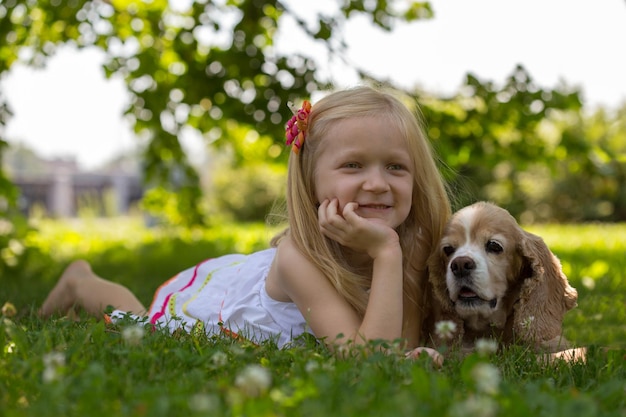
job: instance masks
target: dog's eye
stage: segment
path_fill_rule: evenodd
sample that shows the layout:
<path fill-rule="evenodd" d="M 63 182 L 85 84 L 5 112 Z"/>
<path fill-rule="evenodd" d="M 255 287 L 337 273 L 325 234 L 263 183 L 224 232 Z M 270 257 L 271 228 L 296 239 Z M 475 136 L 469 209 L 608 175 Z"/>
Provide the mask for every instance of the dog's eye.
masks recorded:
<path fill-rule="evenodd" d="M 454 253 L 455 249 L 454 247 L 450 245 L 447 245 L 443 247 L 443 251 L 445 254 L 445 255 L 449 257 L 450 256 Z"/>
<path fill-rule="evenodd" d="M 485 247 L 486 251 L 492 253 L 498 254 L 503 252 L 503 248 L 501 244 L 496 241 L 492 240 L 490 240 L 486 243 Z"/>

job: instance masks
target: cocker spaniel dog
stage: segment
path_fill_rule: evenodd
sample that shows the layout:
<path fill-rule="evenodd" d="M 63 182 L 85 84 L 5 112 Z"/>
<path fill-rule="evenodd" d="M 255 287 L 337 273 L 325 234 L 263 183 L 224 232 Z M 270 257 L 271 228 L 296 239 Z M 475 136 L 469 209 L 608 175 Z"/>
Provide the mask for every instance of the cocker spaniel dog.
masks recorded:
<path fill-rule="evenodd" d="M 456 323 L 455 340 L 462 341 L 463 351 L 472 348 L 476 340 L 482 338 L 492 338 L 504 345 L 514 343 L 529 346 L 538 351 L 555 352 L 569 347 L 561 334 L 562 321 L 565 313 L 577 305 L 577 292 L 569 283 L 561 268 L 560 262 L 540 237 L 522 230 L 513 217 L 505 210 L 491 203 L 479 202 L 464 208 L 454 214 L 446 228 L 439 247 L 429 259 L 429 277 L 433 318 L 429 332 L 435 345 L 445 342 L 433 331 L 435 322 L 449 320 Z"/>

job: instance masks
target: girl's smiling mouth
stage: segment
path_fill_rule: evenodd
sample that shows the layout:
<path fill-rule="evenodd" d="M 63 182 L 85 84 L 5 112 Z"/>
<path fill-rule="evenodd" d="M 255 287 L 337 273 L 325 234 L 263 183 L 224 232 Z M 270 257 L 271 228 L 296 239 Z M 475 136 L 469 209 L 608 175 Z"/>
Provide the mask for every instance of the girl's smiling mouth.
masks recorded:
<path fill-rule="evenodd" d="M 392 208 L 392 206 L 383 204 L 362 204 L 364 205 L 359 204 L 358 209 L 358 210 L 367 211 L 383 211 Z"/>

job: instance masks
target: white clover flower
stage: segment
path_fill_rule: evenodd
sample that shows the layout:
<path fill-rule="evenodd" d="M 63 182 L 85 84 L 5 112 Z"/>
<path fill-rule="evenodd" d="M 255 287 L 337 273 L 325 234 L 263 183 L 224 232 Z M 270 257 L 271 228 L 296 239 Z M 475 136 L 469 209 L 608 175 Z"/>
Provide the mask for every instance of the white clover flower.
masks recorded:
<path fill-rule="evenodd" d="M 241 390 L 247 397 L 257 397 L 268 390 L 271 385 L 272 380 L 270 372 L 265 368 L 259 365 L 250 365 L 243 370 L 235 379 L 235 386 Z"/>
<path fill-rule="evenodd" d="M 499 369 L 494 365 L 487 363 L 479 363 L 472 369 L 471 374 L 474 379 L 478 391 L 484 393 L 492 395 L 496 394 L 498 391 L 501 377 Z"/>
<path fill-rule="evenodd" d="M 2 317 L 2 324 L 6 333 L 9 337 L 13 337 L 15 333 L 16 329 L 16 326 L 14 322 L 8 318 L 4 317 Z"/>
<path fill-rule="evenodd" d="M 122 337 L 125 343 L 129 345 L 138 345 L 143 338 L 145 334 L 145 330 L 143 326 L 139 325 L 134 325 L 126 327 L 122 330 Z"/>
<path fill-rule="evenodd" d="M 443 339 L 450 339 L 454 337 L 454 333 L 456 332 L 457 326 L 453 321 L 440 321 L 436 323 L 435 331 L 437 336 Z"/>
<path fill-rule="evenodd" d="M 17 350 L 17 345 L 12 341 L 11 341 L 7 343 L 4 348 L 4 353 L 15 353 Z"/>
<path fill-rule="evenodd" d="M 1 309 L 1 314 L 6 317 L 9 318 L 13 317 L 17 314 L 17 310 L 15 306 L 11 303 L 9 302 L 5 302 Z"/>
<path fill-rule="evenodd" d="M 0 219 L 0 236 L 5 235 L 7 235 L 14 231 L 14 227 L 12 223 L 7 220 L 3 219 Z"/>
<path fill-rule="evenodd" d="M 534 316 L 528 316 L 521 323 L 523 328 L 528 330 L 529 329 L 531 328 L 535 318 Z"/>
<path fill-rule="evenodd" d="M 305 368 L 306 372 L 309 373 L 310 373 L 319 369 L 320 369 L 320 365 L 317 361 L 311 360 L 310 360 L 306 363 Z"/>
<path fill-rule="evenodd" d="M 43 360 L 45 368 L 57 368 L 65 366 L 65 355 L 60 352 L 51 352 L 43 356 Z"/>
<path fill-rule="evenodd" d="M 192 411 L 197 412 L 203 412 L 205 413 L 215 411 L 219 405 L 219 399 L 214 395 L 199 393 L 192 395 L 189 399 L 189 407 Z"/>
<path fill-rule="evenodd" d="M 592 277 L 586 276 L 584 277 L 583 277 L 581 281 L 583 286 L 590 290 L 592 290 L 594 289 L 596 284 L 595 280 Z"/>
<path fill-rule="evenodd" d="M 240 345 L 234 344 L 230 347 L 230 352 L 235 356 L 240 356 L 244 354 L 245 352 L 246 351 L 239 346 Z"/>
<path fill-rule="evenodd" d="M 19 256 L 19 255 L 23 254 L 24 250 L 24 246 L 21 242 L 16 239 L 11 239 L 8 243 L 9 248 L 14 254 Z"/>
<path fill-rule="evenodd" d="M 50 383 L 56 381 L 60 379 L 60 375 L 56 368 L 48 367 L 46 367 L 43 372 L 42 377 L 44 383 Z"/>
<path fill-rule="evenodd" d="M 228 356 L 225 352 L 221 351 L 217 351 L 219 352 L 215 352 L 211 357 L 211 360 L 213 364 L 219 367 L 226 365 L 228 361 Z"/>
<path fill-rule="evenodd" d="M 450 415 L 457 417 L 492 417 L 497 415 L 498 407 L 496 402 L 490 397 L 482 395 L 478 396 L 473 395 L 461 402 L 454 404 L 451 409 Z"/>
<path fill-rule="evenodd" d="M 478 355 L 487 356 L 496 352 L 498 348 L 498 344 L 495 340 L 491 339 L 479 338 L 481 339 L 476 340 L 475 345 L 476 351 L 480 354 Z"/>
<path fill-rule="evenodd" d="M 59 371 L 61 368 L 65 366 L 65 355 L 60 352 L 51 352 L 43 356 L 44 368 L 42 378 L 45 383 L 50 383 L 59 379 L 61 375 Z"/>

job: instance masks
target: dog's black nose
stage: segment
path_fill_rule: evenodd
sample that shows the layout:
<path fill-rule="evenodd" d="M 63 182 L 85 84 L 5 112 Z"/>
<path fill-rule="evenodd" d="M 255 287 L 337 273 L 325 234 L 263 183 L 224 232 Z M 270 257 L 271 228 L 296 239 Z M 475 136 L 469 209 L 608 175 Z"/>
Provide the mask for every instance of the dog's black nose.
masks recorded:
<path fill-rule="evenodd" d="M 455 277 L 460 278 L 469 276 L 476 267 L 476 265 L 473 259 L 467 256 L 459 256 L 452 261 L 450 266 L 451 270 Z"/>

